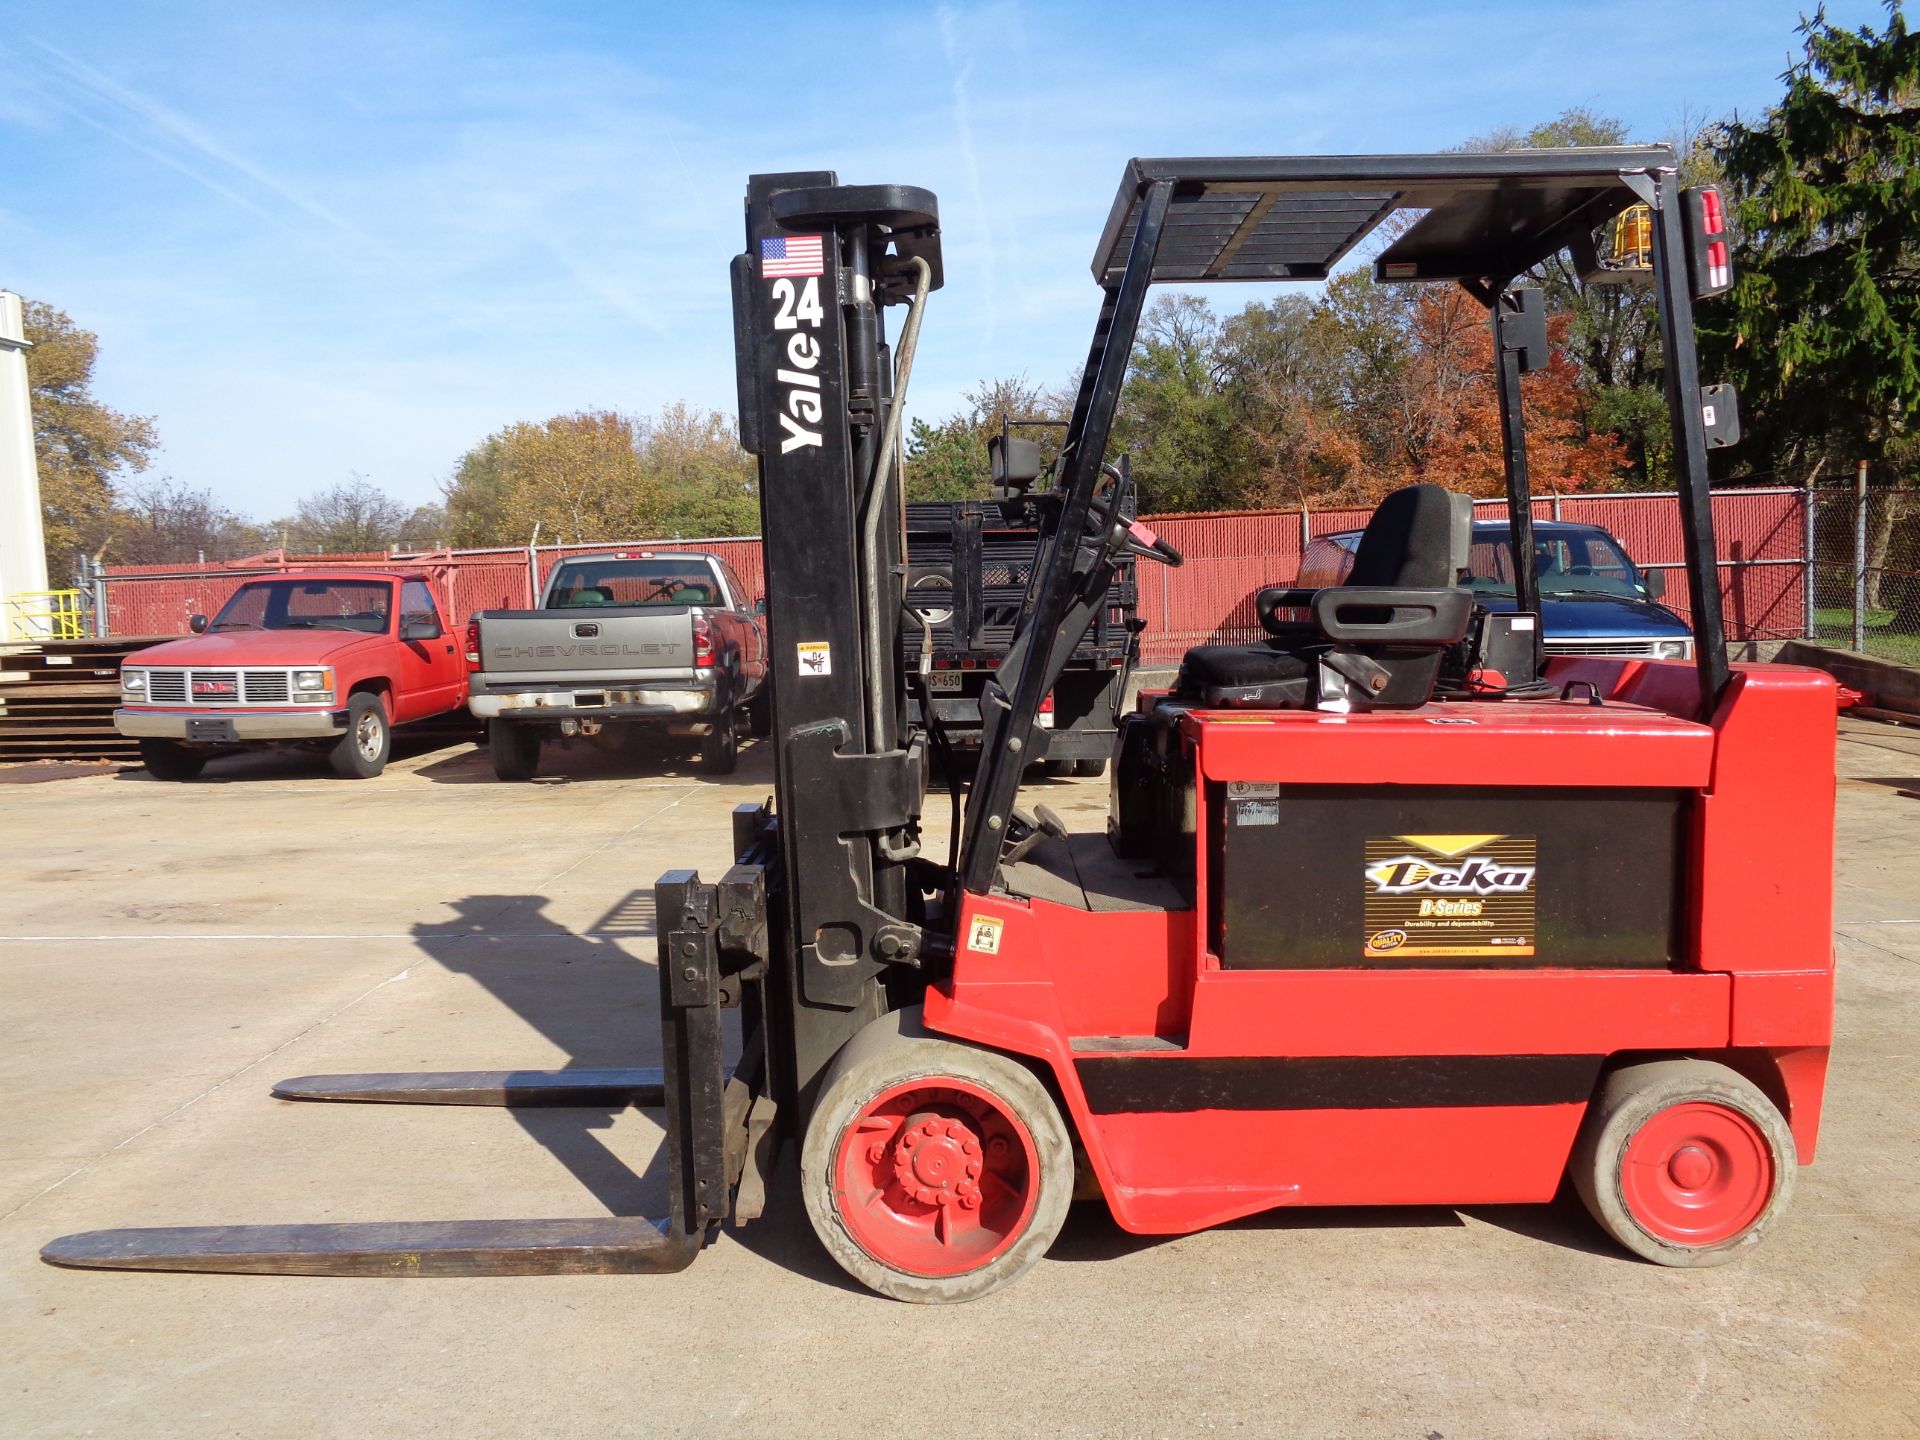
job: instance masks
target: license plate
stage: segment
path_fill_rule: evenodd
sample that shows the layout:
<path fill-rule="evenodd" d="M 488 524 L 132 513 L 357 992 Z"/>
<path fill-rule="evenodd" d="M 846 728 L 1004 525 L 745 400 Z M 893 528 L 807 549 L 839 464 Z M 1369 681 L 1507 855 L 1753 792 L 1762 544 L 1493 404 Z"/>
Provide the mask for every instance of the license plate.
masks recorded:
<path fill-rule="evenodd" d="M 959 693 L 963 687 L 963 673 L 958 671 L 936 671 L 928 672 L 924 677 L 929 691 L 936 693 Z"/>
<path fill-rule="evenodd" d="M 186 738 L 191 741 L 214 742 L 231 742 L 235 741 L 234 722 L 229 718 L 190 717 L 187 721 Z"/>

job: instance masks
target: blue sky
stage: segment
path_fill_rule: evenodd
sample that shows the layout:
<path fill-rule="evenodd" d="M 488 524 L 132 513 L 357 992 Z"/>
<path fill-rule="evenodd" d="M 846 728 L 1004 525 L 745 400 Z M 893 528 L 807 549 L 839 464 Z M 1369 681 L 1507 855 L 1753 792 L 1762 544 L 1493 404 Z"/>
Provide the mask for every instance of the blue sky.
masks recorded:
<path fill-rule="evenodd" d="M 58 305 L 102 338 L 96 393 L 119 409 L 154 416 L 165 448 L 155 468 L 264 518 L 358 471 L 410 504 L 430 500 L 465 449 L 502 425 L 594 405 L 647 413 L 672 400 L 733 409 L 727 261 L 740 244 L 739 200 L 748 172 L 834 167 L 844 181 L 926 185 L 940 196 L 948 283 L 929 310 L 910 409 L 936 419 L 982 376 L 1021 374 L 1052 384 L 1080 362 L 1098 301 L 1087 265 L 1125 158 L 1140 155 L 1437 150 L 1501 125 L 1530 125 L 1579 104 L 1627 121 L 1636 139 L 1663 139 L 1685 120 L 1767 105 L 1793 52 L 1798 4 L 1743 0 L 1480 3 L 973 5 L 476 5 L 0 3 L 0 285 Z M 1880 22 L 1878 3 L 1834 0 L 1837 23 Z"/>

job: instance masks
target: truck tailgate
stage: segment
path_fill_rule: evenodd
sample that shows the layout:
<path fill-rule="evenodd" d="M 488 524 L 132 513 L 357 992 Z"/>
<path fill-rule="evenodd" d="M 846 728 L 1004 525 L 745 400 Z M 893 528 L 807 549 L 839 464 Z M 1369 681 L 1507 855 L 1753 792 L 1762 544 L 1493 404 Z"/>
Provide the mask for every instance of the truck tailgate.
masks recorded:
<path fill-rule="evenodd" d="M 556 610 L 489 611 L 478 614 L 481 674 L 475 677 L 477 686 L 601 684 L 623 679 L 675 680 L 692 678 L 694 669 L 692 607 L 650 605 L 586 607 Z"/>

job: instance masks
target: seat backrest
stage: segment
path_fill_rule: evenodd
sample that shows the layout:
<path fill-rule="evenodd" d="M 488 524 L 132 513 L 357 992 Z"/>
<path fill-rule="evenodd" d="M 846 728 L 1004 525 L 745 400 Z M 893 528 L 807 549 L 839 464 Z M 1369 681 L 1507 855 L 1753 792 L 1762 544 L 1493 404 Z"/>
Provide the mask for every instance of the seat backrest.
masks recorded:
<path fill-rule="evenodd" d="M 1381 501 L 1362 534 L 1345 585 L 1443 589 L 1455 587 L 1468 566 L 1472 539 L 1473 507 L 1471 497 L 1452 493 L 1437 484 L 1421 483 L 1393 491 Z"/>
<path fill-rule="evenodd" d="M 563 603 L 570 607 L 610 605 L 614 602 L 611 590 L 606 587 L 584 587 L 567 598 Z"/>

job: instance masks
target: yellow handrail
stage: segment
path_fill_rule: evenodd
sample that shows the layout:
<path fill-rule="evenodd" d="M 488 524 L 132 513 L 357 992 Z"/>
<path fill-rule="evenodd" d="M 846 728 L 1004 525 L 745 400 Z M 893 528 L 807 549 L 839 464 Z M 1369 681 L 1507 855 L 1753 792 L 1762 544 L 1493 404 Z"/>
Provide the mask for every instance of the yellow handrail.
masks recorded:
<path fill-rule="evenodd" d="M 26 641 L 51 639 L 70 640 L 85 639 L 87 634 L 82 592 L 77 589 L 18 592 L 6 598 L 7 636 L 9 640 Z"/>

